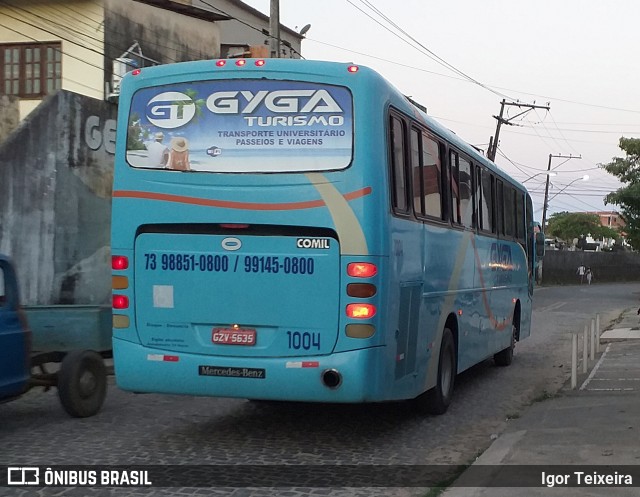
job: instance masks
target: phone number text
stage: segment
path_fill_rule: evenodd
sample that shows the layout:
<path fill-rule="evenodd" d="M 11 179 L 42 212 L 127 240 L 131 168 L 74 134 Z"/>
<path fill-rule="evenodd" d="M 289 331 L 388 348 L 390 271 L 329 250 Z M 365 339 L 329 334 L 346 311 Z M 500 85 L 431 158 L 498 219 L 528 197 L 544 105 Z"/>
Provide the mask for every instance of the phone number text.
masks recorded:
<path fill-rule="evenodd" d="M 219 272 L 267 273 L 274 274 L 280 273 L 302 275 L 313 275 L 315 270 L 315 262 L 313 258 L 309 257 L 250 256 L 206 255 L 171 253 L 144 253 L 144 270 Z"/>

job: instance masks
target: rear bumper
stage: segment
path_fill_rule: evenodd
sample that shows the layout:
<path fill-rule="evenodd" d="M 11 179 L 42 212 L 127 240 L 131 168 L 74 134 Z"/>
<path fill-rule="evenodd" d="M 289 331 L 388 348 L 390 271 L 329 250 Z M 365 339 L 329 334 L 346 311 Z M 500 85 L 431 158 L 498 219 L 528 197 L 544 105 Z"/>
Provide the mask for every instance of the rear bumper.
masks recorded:
<path fill-rule="evenodd" d="M 138 344 L 114 338 L 113 348 L 116 383 L 121 389 L 129 391 L 271 400 L 356 403 L 389 400 L 381 387 L 378 372 L 382 371 L 384 347 L 371 348 L 333 354 L 329 356 L 316 356 L 269 358 L 212 356 L 155 349 Z M 329 388 L 323 382 L 323 373 L 328 370 L 338 371 L 341 381 L 337 388 Z"/>

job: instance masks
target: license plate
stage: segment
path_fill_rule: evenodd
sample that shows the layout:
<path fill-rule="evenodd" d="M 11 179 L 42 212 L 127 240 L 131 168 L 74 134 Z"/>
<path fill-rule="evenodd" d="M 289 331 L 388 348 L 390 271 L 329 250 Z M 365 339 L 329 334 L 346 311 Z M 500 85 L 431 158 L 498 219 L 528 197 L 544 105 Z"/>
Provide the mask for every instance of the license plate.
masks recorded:
<path fill-rule="evenodd" d="M 236 345 L 251 346 L 255 345 L 257 335 L 256 330 L 250 329 L 217 328 L 212 329 L 212 342 L 216 344 L 229 345 Z"/>

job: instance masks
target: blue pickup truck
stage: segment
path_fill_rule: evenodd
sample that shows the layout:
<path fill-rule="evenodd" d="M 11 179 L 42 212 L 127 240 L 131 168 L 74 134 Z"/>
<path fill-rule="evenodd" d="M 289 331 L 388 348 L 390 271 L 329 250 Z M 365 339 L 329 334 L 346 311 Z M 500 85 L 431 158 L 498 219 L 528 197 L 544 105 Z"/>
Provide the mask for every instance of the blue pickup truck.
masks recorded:
<path fill-rule="evenodd" d="M 93 306 L 21 306 L 16 273 L 10 259 L 0 253 L 0 402 L 12 400 L 23 394 L 32 387 L 57 387 L 61 404 L 67 413 L 75 417 L 87 417 L 96 414 L 102 406 L 106 395 L 107 383 L 107 369 L 103 360 L 111 354 L 111 308 Z M 49 372 L 50 364 L 61 363 L 57 370 Z"/>
<path fill-rule="evenodd" d="M 0 399 L 9 399 L 19 396 L 27 390 L 31 372 L 31 333 L 27 326 L 26 317 L 20 306 L 16 276 L 13 267 L 7 258 L 0 254 L 0 355 Z"/>

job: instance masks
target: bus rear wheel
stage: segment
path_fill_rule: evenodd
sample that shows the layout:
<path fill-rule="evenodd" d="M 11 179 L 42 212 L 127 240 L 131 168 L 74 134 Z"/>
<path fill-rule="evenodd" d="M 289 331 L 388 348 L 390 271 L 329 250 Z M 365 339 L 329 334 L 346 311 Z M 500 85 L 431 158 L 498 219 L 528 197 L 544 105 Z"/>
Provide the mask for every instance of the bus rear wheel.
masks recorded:
<path fill-rule="evenodd" d="M 453 334 L 450 329 L 445 328 L 443 334 L 440 348 L 436 386 L 419 396 L 415 400 L 416 406 L 420 412 L 437 415 L 443 414 L 447 411 L 452 399 L 457 368 L 456 349 Z"/>
<path fill-rule="evenodd" d="M 504 367 L 508 366 L 512 363 L 515 348 L 516 338 L 518 331 L 517 326 L 513 323 L 511 330 L 511 341 L 509 347 L 495 354 L 494 355 L 494 362 L 497 366 Z"/>

